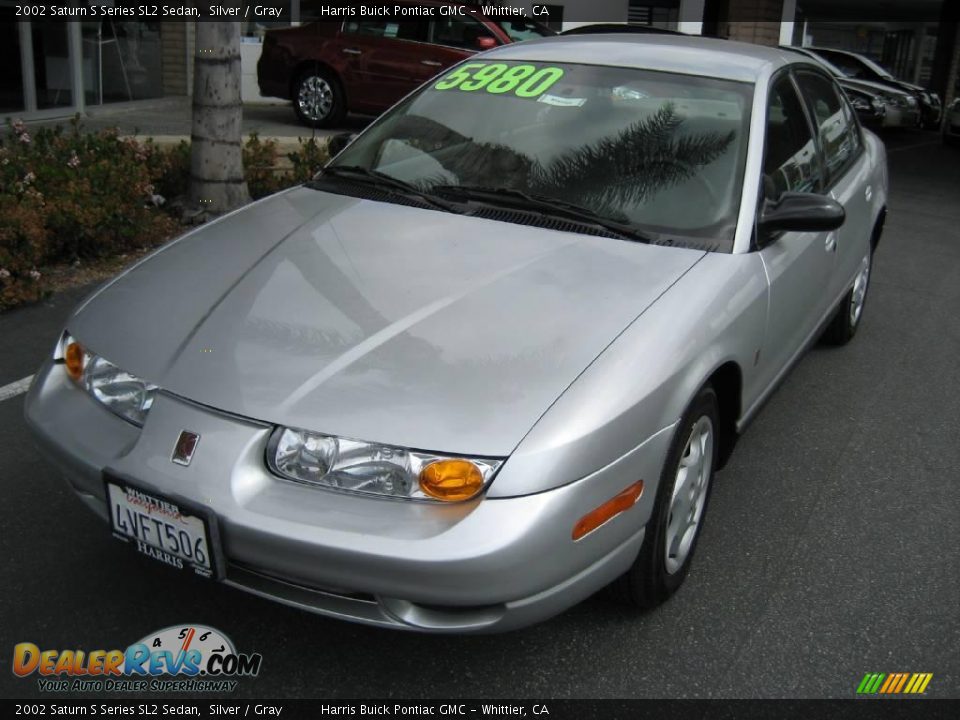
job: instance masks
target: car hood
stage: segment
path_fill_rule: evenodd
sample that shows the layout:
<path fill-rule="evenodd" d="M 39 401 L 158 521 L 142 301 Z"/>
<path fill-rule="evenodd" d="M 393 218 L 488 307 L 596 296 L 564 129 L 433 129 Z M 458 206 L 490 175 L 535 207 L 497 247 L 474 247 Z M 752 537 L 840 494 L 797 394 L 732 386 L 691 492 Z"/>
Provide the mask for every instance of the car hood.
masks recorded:
<path fill-rule="evenodd" d="M 894 83 L 905 91 L 912 93 L 928 93 L 928 91 L 922 86 L 912 83 L 894 78 L 886 80 L 889 82 Z"/>
<path fill-rule="evenodd" d="M 870 93 L 874 95 L 905 96 L 912 94 L 892 86 L 873 81 L 845 79 L 837 80 L 841 86 L 855 89 Z"/>
<path fill-rule="evenodd" d="M 117 278 L 80 307 L 67 328 L 93 352 L 180 397 L 254 419 L 354 438 L 429 450 L 496 456 L 508 455 L 544 412 L 615 337 L 704 255 L 702 251 L 639 244 L 366 200 L 299 188 L 263 200 L 180 239 Z"/>

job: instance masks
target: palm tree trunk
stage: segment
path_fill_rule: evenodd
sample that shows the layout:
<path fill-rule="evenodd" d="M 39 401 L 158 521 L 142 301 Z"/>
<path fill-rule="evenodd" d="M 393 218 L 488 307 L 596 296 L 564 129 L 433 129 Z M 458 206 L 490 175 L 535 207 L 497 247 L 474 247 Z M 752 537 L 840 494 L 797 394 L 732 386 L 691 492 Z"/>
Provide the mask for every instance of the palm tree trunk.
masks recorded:
<path fill-rule="evenodd" d="M 242 161 L 240 27 L 238 22 L 198 22 L 196 26 L 196 39 L 192 117 L 190 201 L 194 206 L 210 214 L 220 214 L 250 201 L 244 176 Z"/>

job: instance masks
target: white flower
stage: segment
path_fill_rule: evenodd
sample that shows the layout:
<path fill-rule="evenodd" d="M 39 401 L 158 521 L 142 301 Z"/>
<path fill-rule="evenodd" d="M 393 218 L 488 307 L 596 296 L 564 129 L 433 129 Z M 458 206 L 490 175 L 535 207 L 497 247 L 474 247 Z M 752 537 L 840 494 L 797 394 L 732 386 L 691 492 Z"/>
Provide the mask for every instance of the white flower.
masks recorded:
<path fill-rule="evenodd" d="M 23 181 L 25 184 L 29 184 L 36 180 L 36 176 L 33 172 L 29 172 L 24 176 Z"/>
<path fill-rule="evenodd" d="M 27 144 L 31 142 L 30 134 L 24 131 L 20 134 L 19 138 L 20 142 Z"/>
<path fill-rule="evenodd" d="M 67 165 L 72 168 L 76 168 L 80 165 L 80 161 L 78 157 L 74 151 L 71 157 L 67 162 Z"/>
<path fill-rule="evenodd" d="M 39 280 L 41 277 L 41 273 L 40 273 L 36 270 L 31 270 L 29 274 L 30 278 L 35 281 Z"/>
<path fill-rule="evenodd" d="M 24 133 L 25 127 L 23 120 L 17 119 L 12 122 L 12 129 L 18 134 Z"/>
<path fill-rule="evenodd" d="M 8 270 L 4 268 L 0 268 L 0 279 L 5 279 L 10 278 L 11 274 Z"/>

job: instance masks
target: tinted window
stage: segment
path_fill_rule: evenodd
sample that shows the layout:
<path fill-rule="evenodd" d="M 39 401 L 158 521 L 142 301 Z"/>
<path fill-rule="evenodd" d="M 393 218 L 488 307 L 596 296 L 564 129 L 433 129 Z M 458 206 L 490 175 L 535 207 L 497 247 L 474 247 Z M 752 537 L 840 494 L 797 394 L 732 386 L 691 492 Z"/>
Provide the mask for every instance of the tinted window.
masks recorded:
<path fill-rule="evenodd" d="M 440 45 L 475 50 L 480 49 L 477 42 L 480 37 L 494 38 L 494 34 L 481 23 L 470 17 L 460 18 L 443 17 L 432 21 L 430 42 Z"/>
<path fill-rule="evenodd" d="M 799 72 L 796 77 L 817 125 L 820 142 L 826 162 L 829 182 L 842 174 L 854 159 L 859 149 L 859 132 L 848 104 L 838 91 L 836 85 L 824 76 L 809 72 Z"/>
<path fill-rule="evenodd" d="M 834 53 L 822 50 L 817 50 L 816 53 L 825 58 L 841 71 L 844 75 L 850 78 L 858 78 L 867 77 L 868 75 L 865 67 L 855 59 L 840 53 Z"/>
<path fill-rule="evenodd" d="M 417 22 L 357 21 L 348 21 L 344 26 L 344 33 L 364 37 L 394 39 L 422 41 L 426 39 L 426 28 L 425 23 Z"/>
<path fill-rule="evenodd" d="M 769 96 L 765 161 L 764 159 L 765 194 L 768 199 L 775 200 L 785 192 L 810 192 L 818 190 L 820 185 L 820 169 L 814 141 L 802 104 L 793 84 L 788 77 L 783 77 L 774 83 Z"/>
<path fill-rule="evenodd" d="M 526 18 L 517 18 L 519 19 L 494 21 L 503 29 L 514 42 L 550 36 L 553 34 L 550 30 Z"/>

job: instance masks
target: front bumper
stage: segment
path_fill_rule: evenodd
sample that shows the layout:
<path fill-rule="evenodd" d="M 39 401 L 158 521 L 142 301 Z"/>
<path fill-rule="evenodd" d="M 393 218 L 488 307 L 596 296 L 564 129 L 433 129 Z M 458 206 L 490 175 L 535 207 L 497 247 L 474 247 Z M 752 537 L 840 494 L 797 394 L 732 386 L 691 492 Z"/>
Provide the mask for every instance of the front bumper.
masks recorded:
<path fill-rule="evenodd" d="M 40 371 L 26 400 L 26 418 L 37 438 L 80 497 L 106 520 L 102 474 L 105 469 L 150 490 L 205 506 L 217 516 L 227 584 L 320 614 L 376 625 L 435 632 L 485 632 L 507 630 L 543 620 L 579 602 L 627 570 L 639 551 L 673 428 L 665 428 L 623 458 L 574 483 L 542 493 L 446 505 L 363 497 L 310 487 L 276 478 L 263 465 L 270 425 L 224 414 L 165 394 L 158 395 L 142 431 L 109 413 L 68 380 L 61 367 L 49 362 Z M 648 484 L 637 505 L 575 543 L 570 531 L 578 519 L 640 478 Z M 169 461 L 177 437 L 184 428 L 202 436 L 192 463 L 187 468 Z"/>

